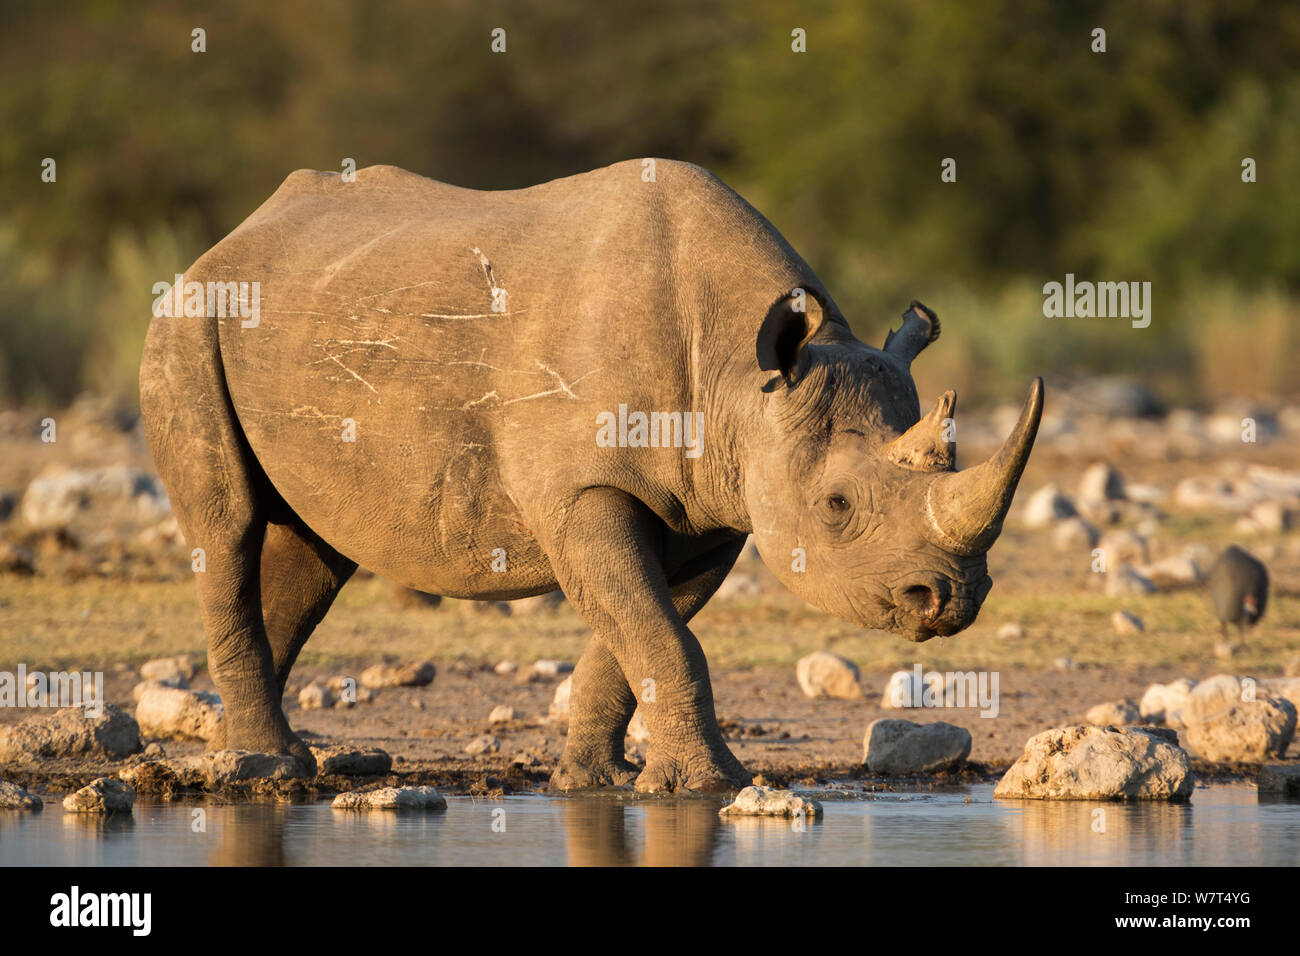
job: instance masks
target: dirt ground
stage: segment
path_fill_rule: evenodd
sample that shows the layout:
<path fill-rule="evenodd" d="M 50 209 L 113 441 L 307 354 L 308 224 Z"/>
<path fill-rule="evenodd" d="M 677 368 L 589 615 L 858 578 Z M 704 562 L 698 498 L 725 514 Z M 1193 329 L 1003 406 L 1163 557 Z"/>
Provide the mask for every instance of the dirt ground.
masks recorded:
<path fill-rule="evenodd" d="M 1211 552 L 1238 540 L 1269 563 L 1273 586 L 1268 616 L 1229 661 L 1214 654 L 1218 633 L 1204 587 L 1169 587 L 1148 595 L 1108 596 L 1087 547 L 1054 548 L 1050 531 L 1027 528 L 1015 512 L 988 561 L 996 585 L 975 625 L 959 636 L 918 645 L 832 619 L 783 589 L 755 556 L 741 558 L 730 593 L 720 593 L 691 624 L 710 659 L 718 712 L 730 746 L 749 769 L 774 783 L 872 777 L 861 767 L 863 734 L 872 720 L 887 716 L 962 724 L 974 737 L 967 777 L 992 778 L 1019 755 L 1027 738 L 1044 729 L 1079 721 L 1092 704 L 1140 696 L 1149 683 L 1226 672 L 1264 677 L 1295 670 L 1300 643 L 1300 535 L 1292 528 L 1243 535 L 1235 513 L 1179 508 L 1167 495 L 1184 477 L 1237 477 L 1255 465 L 1300 475 L 1300 445 L 1290 433 L 1250 447 L 1184 441 L 1170 425 L 1125 420 L 1063 429 L 1046 422 L 1017 502 L 1050 481 L 1073 493 L 1084 468 L 1098 460 L 1116 465 L 1128 483 L 1158 488 L 1166 496 L 1153 507 L 1126 512 L 1099 530 L 1140 529 L 1155 561 L 1197 547 Z M 434 608 L 412 601 L 384 580 L 362 573 L 349 583 L 303 653 L 283 703 L 292 726 L 310 742 L 381 748 L 393 755 L 396 779 L 478 791 L 543 788 L 564 743 L 563 725 L 547 719 L 558 678 L 521 683 L 492 669 L 499 661 L 577 660 L 591 634 L 570 606 L 510 613 L 496 606 L 449 600 Z M 108 700 L 130 711 L 139 665 L 151 658 L 186 652 L 203 661 L 204 643 L 185 545 L 164 516 L 102 511 L 92 502 L 64 527 L 37 529 L 25 522 L 19 502 L 31 478 L 52 468 L 119 465 L 151 473 L 148 453 L 135 429 L 89 400 L 61 413 L 58 443 L 39 441 L 41 411 L 0 413 L 0 493 L 9 492 L 14 508 L 0 523 L 0 540 L 20 558 L 0 572 L 0 670 L 104 670 Z M 998 715 L 982 718 L 976 709 L 884 710 L 880 697 L 890 673 L 919 664 L 926 670 L 996 672 L 999 682 Z M 438 675 L 427 688 L 383 688 L 373 701 L 348 709 L 300 710 L 296 691 L 314 678 L 352 676 L 379 661 L 435 661 Z M 865 693 L 859 701 L 808 699 L 795 681 L 794 661 L 815 650 L 828 650 L 857 663 Z M 114 767 L 53 762 L 44 765 L 2 768 L 3 776 L 51 792 Z M 970 417 L 963 460 L 976 461 L 996 442 L 999 412 Z M 1141 634 L 1118 635 L 1110 622 L 1115 609 L 1138 614 L 1146 624 Z M 496 751 L 471 757 L 465 747 L 485 733 L 500 741 Z M 516 709 L 514 721 L 491 726 L 487 715 L 500 703 Z M 202 743 L 164 741 L 168 756 L 198 753 Z M 0 723 L 18 721 L 30 712 L 5 707 Z M 192 686 L 212 689 L 205 670 Z M 628 741 L 629 753 L 644 756 L 644 746 Z"/>

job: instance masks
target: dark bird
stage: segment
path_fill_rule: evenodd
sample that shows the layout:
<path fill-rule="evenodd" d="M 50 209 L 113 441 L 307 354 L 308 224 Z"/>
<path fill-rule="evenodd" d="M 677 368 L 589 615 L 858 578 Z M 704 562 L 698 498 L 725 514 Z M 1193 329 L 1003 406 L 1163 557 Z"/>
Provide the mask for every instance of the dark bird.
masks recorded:
<path fill-rule="evenodd" d="M 1236 624 L 1240 635 L 1244 635 L 1245 628 L 1252 626 L 1262 617 L 1266 609 L 1268 589 L 1268 574 L 1265 565 L 1238 546 L 1232 545 L 1222 552 L 1211 569 L 1209 577 L 1209 589 L 1223 635 L 1226 639 L 1228 623 Z"/>

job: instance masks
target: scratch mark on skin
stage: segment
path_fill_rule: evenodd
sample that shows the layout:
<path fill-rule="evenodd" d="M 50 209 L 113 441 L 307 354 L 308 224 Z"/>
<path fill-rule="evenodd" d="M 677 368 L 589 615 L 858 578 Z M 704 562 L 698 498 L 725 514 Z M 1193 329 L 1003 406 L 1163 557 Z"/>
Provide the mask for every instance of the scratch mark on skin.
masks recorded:
<path fill-rule="evenodd" d="M 393 350 L 398 351 L 397 347 L 392 344 L 392 341 L 400 341 L 400 339 L 368 340 L 343 340 L 336 339 L 330 340 L 336 344 L 345 345 L 372 346 L 382 346 Z"/>
<path fill-rule="evenodd" d="M 480 353 L 479 359 L 475 361 L 459 361 L 442 363 L 451 366 L 456 366 L 460 365 L 481 367 L 490 369 L 494 371 L 505 372 L 506 370 L 500 368 L 489 364 L 482 360 L 486 355 L 486 349 L 483 349 Z"/>
<path fill-rule="evenodd" d="M 383 291 L 360 297 L 355 301 L 359 303 L 366 300 L 399 292 L 422 287 L 436 283 L 441 280 L 429 280 L 411 285 Z"/>
<path fill-rule="evenodd" d="M 517 310 L 513 312 L 509 311 L 471 314 L 448 314 L 430 313 L 410 314 L 425 318 L 455 320 L 478 319 L 484 318 L 507 317 L 514 315 L 524 314 L 528 310 Z"/>
<path fill-rule="evenodd" d="M 577 401 L 578 396 L 572 392 L 571 387 L 565 384 L 559 376 L 540 362 L 536 363 L 546 372 L 550 374 L 561 384 L 556 388 L 509 400 L 501 404 L 508 405 L 520 402 L 527 401 L 552 395 L 564 394 Z M 575 386 L 587 377 L 601 370 L 597 369 L 587 373 L 570 383 Z"/>
<path fill-rule="evenodd" d="M 379 395 L 378 391 L 368 382 L 353 370 L 342 363 L 337 356 L 329 355 L 325 358 L 332 361 L 351 375 L 356 380 L 367 387 L 373 394 Z"/>
<path fill-rule="evenodd" d="M 536 363 L 540 372 L 551 376 L 557 383 L 557 387 L 528 395 L 502 401 L 498 392 L 494 390 L 487 393 L 479 399 L 467 403 L 461 406 L 462 411 L 487 403 L 490 399 L 498 399 L 502 407 L 517 403 L 555 395 L 563 395 L 574 400 L 580 399 L 572 389 L 586 378 L 602 370 L 598 369 L 589 371 L 571 383 L 566 383 L 560 375 L 538 360 Z M 480 363 L 450 363 L 454 364 L 482 364 Z M 530 374 L 540 374 L 535 372 Z"/>
<path fill-rule="evenodd" d="M 577 397 L 572 391 L 569 385 L 565 383 L 561 376 L 538 359 L 536 364 L 541 370 L 552 377 L 557 383 L 560 389 L 570 398 L 577 399 Z"/>
<path fill-rule="evenodd" d="M 316 286 L 316 290 L 319 291 L 332 280 L 339 269 L 352 260 L 363 255 L 372 247 L 384 239 L 406 228 L 408 224 L 404 223 L 368 241 L 353 251 L 324 267 L 324 274 Z"/>

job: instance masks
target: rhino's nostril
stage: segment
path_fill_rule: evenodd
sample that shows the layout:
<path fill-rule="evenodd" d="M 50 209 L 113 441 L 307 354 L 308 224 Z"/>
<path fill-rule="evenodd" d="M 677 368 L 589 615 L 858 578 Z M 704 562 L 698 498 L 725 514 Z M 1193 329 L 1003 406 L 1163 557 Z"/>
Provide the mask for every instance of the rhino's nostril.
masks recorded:
<path fill-rule="evenodd" d="M 939 615 L 941 608 L 940 596 L 936 590 L 924 585 L 915 585 L 905 589 L 900 596 L 900 603 L 903 609 L 916 616 L 930 620 L 935 618 Z"/>

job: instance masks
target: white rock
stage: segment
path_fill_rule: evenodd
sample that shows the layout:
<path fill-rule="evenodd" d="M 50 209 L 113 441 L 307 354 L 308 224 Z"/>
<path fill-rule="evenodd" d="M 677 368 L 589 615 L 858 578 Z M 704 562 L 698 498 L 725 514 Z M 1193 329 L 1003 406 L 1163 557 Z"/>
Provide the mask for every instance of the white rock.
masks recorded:
<path fill-rule="evenodd" d="M 1097 546 L 1099 539 L 1099 531 L 1081 517 L 1075 516 L 1057 522 L 1052 532 L 1053 547 L 1059 551 L 1090 550 Z"/>
<path fill-rule="evenodd" d="M 1195 784 L 1187 753 L 1170 740 L 1171 732 L 1131 727 L 1070 726 L 1050 730 L 1030 738 L 1022 755 L 997 784 L 994 794 L 997 798 L 1106 800 L 1139 799 L 1187 800 Z"/>
<path fill-rule="evenodd" d="M 497 705 L 491 712 L 488 719 L 490 724 L 508 723 L 514 720 L 516 715 L 513 707 L 509 705 Z"/>
<path fill-rule="evenodd" d="M 47 710 L 37 711 L 19 723 L 0 727 L 0 763 L 13 763 L 54 758 L 94 756 L 120 758 L 141 750 L 140 729 L 135 719 L 114 705 L 105 704 L 101 716 L 87 717 L 83 708 L 67 707 L 52 712 Z"/>
<path fill-rule="evenodd" d="M 23 787 L 14 783 L 0 780 L 0 810 L 38 810 L 42 808 L 43 802 L 39 796 L 31 794 Z"/>
<path fill-rule="evenodd" d="M 859 683 L 859 671 L 854 663 L 840 656 L 826 652 L 818 651 L 804 657 L 797 662 L 796 669 L 797 680 L 805 696 L 813 698 L 859 699 L 862 695 Z"/>
<path fill-rule="evenodd" d="M 1126 497 L 1132 501 L 1150 504 L 1158 504 L 1168 499 L 1170 494 L 1162 487 L 1154 484 L 1146 484 L 1132 483 L 1125 486 Z"/>
<path fill-rule="evenodd" d="M 1152 581 L 1131 565 L 1126 563 L 1115 567 L 1111 567 L 1106 574 L 1106 583 L 1105 592 L 1108 597 L 1121 597 L 1136 596 L 1154 593 L 1159 590 Z"/>
<path fill-rule="evenodd" d="M 1116 634 L 1128 636 L 1144 632 L 1144 622 L 1139 616 L 1120 610 L 1115 610 L 1111 618 L 1112 626 Z"/>
<path fill-rule="evenodd" d="M 360 793 L 354 791 L 339 794 L 331 804 L 332 809 L 365 811 L 370 810 L 392 810 L 415 809 L 434 811 L 442 811 L 446 809 L 446 800 L 432 787 L 421 786 L 417 787 L 391 787 Z"/>
<path fill-rule="evenodd" d="M 465 752 L 470 755 L 479 755 L 499 752 L 500 748 L 500 742 L 498 738 L 490 735 L 481 735 L 469 743 L 465 748 Z"/>
<path fill-rule="evenodd" d="M 357 704 L 370 703 L 375 699 L 376 693 L 369 688 L 359 685 L 358 680 L 352 677 L 339 675 L 329 678 L 326 682 L 326 686 L 334 695 L 336 699 L 333 707 L 343 709 L 351 708 Z"/>
<path fill-rule="evenodd" d="M 140 667 L 140 675 L 145 681 L 152 680 L 168 686 L 184 689 L 189 687 L 189 681 L 196 676 L 197 668 L 189 654 L 175 656 L 150 660 Z"/>
<path fill-rule="evenodd" d="M 1173 493 L 1174 504 L 1188 510 L 1201 511 L 1243 512 L 1247 510 L 1258 500 L 1258 495 L 1221 478 L 1210 476 L 1194 476 L 1182 480 L 1175 487 Z"/>
<path fill-rule="evenodd" d="M 568 676 L 557 685 L 552 701 L 549 707 L 549 716 L 552 721 L 558 723 L 567 723 L 570 712 L 570 693 L 572 681 L 572 677 Z"/>
<path fill-rule="evenodd" d="M 532 672 L 539 677 L 550 679 L 573 673 L 574 665 L 570 662 L 548 659 L 539 659 L 533 663 Z"/>
<path fill-rule="evenodd" d="M 1263 532 L 1276 534 L 1292 530 L 1296 525 L 1296 512 L 1279 501 L 1267 501 L 1256 504 L 1249 513 L 1249 519 Z"/>
<path fill-rule="evenodd" d="M 1107 501 L 1121 501 L 1126 498 L 1124 480 L 1116 470 L 1104 462 L 1099 462 L 1086 469 L 1080 479 L 1079 498 L 1092 502 Z"/>
<path fill-rule="evenodd" d="M 1252 700 L 1240 701 L 1228 708 L 1211 714 L 1194 711 L 1190 703 L 1184 713 L 1186 724 L 1185 736 L 1190 747 L 1204 759 L 1212 761 L 1256 762 L 1283 757 L 1295 734 L 1297 715 L 1296 707 L 1288 700 L 1262 692 Z"/>
<path fill-rule="evenodd" d="M 1111 530 L 1102 535 L 1098 545 L 1105 553 L 1105 557 L 1108 567 L 1113 567 L 1126 562 L 1136 565 L 1146 564 L 1149 560 L 1149 543 L 1141 536 L 1129 530 Z"/>
<path fill-rule="evenodd" d="M 364 670 L 360 676 L 360 682 L 363 686 L 376 689 L 403 686 L 425 686 L 433 682 L 436 676 L 436 667 L 431 661 L 416 662 L 400 665 L 378 664 Z"/>
<path fill-rule="evenodd" d="M 1154 724 L 1161 724 L 1174 729 L 1181 729 L 1183 725 L 1183 710 L 1197 682 L 1188 678 L 1183 678 L 1167 684 L 1153 684 L 1148 687 L 1139 704 L 1140 714 L 1144 720 Z"/>
<path fill-rule="evenodd" d="M 298 693 L 298 700 L 300 708 L 304 710 L 329 708 L 334 706 L 337 700 L 332 689 L 321 681 L 313 680 Z"/>
<path fill-rule="evenodd" d="M 1076 509 L 1071 499 L 1054 484 L 1048 484 L 1035 491 L 1029 498 L 1022 513 L 1022 521 L 1028 528 L 1044 528 L 1060 520 L 1067 519 L 1076 516 Z"/>
<path fill-rule="evenodd" d="M 1085 716 L 1085 721 L 1090 724 L 1104 726 L 1110 725 L 1119 726 L 1135 725 L 1143 722 L 1138 704 L 1130 699 L 1126 699 L 1097 705 L 1089 709 Z"/>
<path fill-rule="evenodd" d="M 1022 639 L 1026 636 L 1026 632 L 1023 626 L 1018 623 L 1012 622 L 1001 625 L 996 633 L 997 638 L 1003 640 L 1018 640 Z"/>
<path fill-rule="evenodd" d="M 136 520 L 157 521 L 170 514 L 170 506 L 165 491 L 156 477 L 123 465 L 89 469 L 74 469 L 51 464 L 30 483 L 23 496 L 19 511 L 23 522 L 33 528 L 54 528 L 66 526 L 91 508 L 110 507 L 124 511 L 126 516 Z"/>
<path fill-rule="evenodd" d="M 509 660 L 503 660 L 494 666 L 494 672 L 499 675 L 507 675 L 515 673 L 518 668 L 517 662 Z"/>
<path fill-rule="evenodd" d="M 1289 676 L 1287 677 L 1272 677 L 1258 681 L 1258 686 L 1271 695 L 1288 700 L 1300 710 L 1300 676 Z"/>
<path fill-rule="evenodd" d="M 928 681 L 932 694 L 941 694 L 943 690 L 941 683 L 942 677 L 935 672 L 931 672 L 919 679 L 915 671 L 900 670 L 891 675 L 883 692 L 880 706 L 884 709 L 903 709 L 923 706 Z"/>
<path fill-rule="evenodd" d="M 1216 715 L 1227 711 L 1237 704 L 1255 695 L 1258 688 L 1252 679 L 1248 683 L 1241 678 L 1230 674 L 1217 674 L 1198 683 L 1190 691 L 1183 709 L 1183 717 L 1184 723 L 1209 719 Z"/>
<path fill-rule="evenodd" d="M 1164 558 L 1136 569 L 1138 573 L 1151 582 L 1161 591 L 1198 586 L 1205 578 L 1205 574 L 1196 560 L 1188 554 L 1184 554 Z"/>
<path fill-rule="evenodd" d="M 131 811 L 135 800 L 135 791 L 123 781 L 103 776 L 64 798 L 63 807 L 65 811 L 77 813 L 110 813 Z"/>
<path fill-rule="evenodd" d="M 864 737 L 864 762 L 872 772 L 890 775 L 928 773 L 950 769 L 963 763 L 969 755 L 972 743 L 971 733 L 962 727 L 943 722 L 919 724 L 910 721 L 893 719 L 880 719 L 869 724 Z"/>
<path fill-rule="evenodd" d="M 734 802 L 721 808 L 720 815 L 727 816 L 768 816 L 791 817 L 816 817 L 822 814 L 822 807 L 817 801 L 802 797 L 789 791 L 780 791 L 765 787 L 747 786 L 738 793 Z"/>
<path fill-rule="evenodd" d="M 146 682 L 138 699 L 135 716 L 143 735 L 165 739 L 212 741 L 218 737 L 220 724 L 223 718 L 224 708 L 218 694 L 178 689 L 151 682 Z"/>

